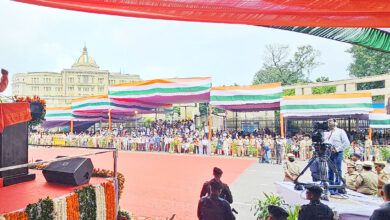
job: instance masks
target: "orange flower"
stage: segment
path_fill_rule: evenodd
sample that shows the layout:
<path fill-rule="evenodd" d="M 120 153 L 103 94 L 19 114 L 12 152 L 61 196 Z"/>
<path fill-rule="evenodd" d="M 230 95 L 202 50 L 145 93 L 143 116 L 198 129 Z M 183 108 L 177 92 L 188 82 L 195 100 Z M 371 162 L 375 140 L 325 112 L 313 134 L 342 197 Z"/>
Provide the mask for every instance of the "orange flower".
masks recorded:
<path fill-rule="evenodd" d="M 72 220 L 79 220 L 80 218 L 79 208 L 78 195 L 76 192 L 75 194 L 74 194 L 70 196 L 66 197 L 67 207 L 67 219 Z"/>

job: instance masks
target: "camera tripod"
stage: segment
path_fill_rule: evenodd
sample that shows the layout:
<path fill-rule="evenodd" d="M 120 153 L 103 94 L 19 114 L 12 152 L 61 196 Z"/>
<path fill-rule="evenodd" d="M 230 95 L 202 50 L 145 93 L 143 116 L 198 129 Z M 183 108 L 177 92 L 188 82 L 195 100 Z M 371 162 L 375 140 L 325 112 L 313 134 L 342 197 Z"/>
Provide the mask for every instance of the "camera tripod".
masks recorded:
<path fill-rule="evenodd" d="M 329 196 L 328 198 L 329 190 L 330 189 L 338 189 L 339 193 L 345 194 L 344 193 L 346 192 L 345 187 L 346 189 L 346 184 L 339 171 L 332 161 L 331 160 L 330 161 L 328 144 L 322 144 L 316 144 L 317 147 L 315 147 L 316 151 L 315 151 L 314 155 L 306 166 L 294 181 L 295 185 L 295 189 L 300 190 L 304 189 L 301 187 L 305 185 L 310 185 L 310 184 L 298 182 L 299 177 L 303 175 L 308 168 L 314 163 L 317 158 L 319 159 L 320 180 L 322 187 L 323 185 L 324 193 L 321 199 L 329 201 Z M 329 169 L 330 168 L 343 184 L 341 185 L 329 185 L 328 180 L 328 173 L 326 168 L 328 164 Z"/>

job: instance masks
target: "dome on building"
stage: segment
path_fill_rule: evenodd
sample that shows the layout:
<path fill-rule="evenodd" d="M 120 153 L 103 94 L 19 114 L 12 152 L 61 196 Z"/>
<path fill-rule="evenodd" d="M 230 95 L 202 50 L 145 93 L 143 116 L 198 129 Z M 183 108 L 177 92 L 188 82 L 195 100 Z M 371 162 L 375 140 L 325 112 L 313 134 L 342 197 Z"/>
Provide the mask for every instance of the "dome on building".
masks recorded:
<path fill-rule="evenodd" d="M 88 54 L 86 46 L 84 46 L 82 55 L 77 59 L 76 60 L 74 64 L 72 65 L 72 69 L 89 69 L 98 70 L 99 68 L 100 67 L 96 64 L 94 59 L 90 56 Z"/>

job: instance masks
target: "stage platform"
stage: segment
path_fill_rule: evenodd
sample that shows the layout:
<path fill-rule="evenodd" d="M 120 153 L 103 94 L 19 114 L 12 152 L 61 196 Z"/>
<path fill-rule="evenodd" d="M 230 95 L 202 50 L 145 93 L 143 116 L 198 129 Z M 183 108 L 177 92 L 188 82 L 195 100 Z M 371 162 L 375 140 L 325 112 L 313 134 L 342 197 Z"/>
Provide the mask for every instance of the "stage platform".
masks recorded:
<path fill-rule="evenodd" d="M 374 210 L 378 208 L 383 202 L 382 198 L 377 197 L 369 196 L 347 189 L 347 194 L 343 195 L 331 196 L 330 201 L 321 201 L 326 204 L 335 211 L 336 211 L 339 217 L 339 220 L 368 220 L 372 214 Z M 293 205 L 300 205 L 307 204 L 310 202 L 305 199 L 305 191 L 300 191 L 294 190 L 294 184 L 290 182 L 275 182 L 277 192 L 288 204 Z"/>
<path fill-rule="evenodd" d="M 42 171 L 38 170 L 31 170 L 29 171 L 36 174 L 36 180 L 22 183 L 0 188 L 0 215 L 22 209 L 26 208 L 27 205 L 31 203 L 36 203 L 40 199 L 49 196 L 51 199 L 64 196 L 73 192 L 75 188 L 80 188 L 83 186 L 71 186 L 51 183 L 47 183 L 42 173 Z M 91 177 L 89 185 L 97 185 L 103 183 L 108 180 L 104 178 Z"/>

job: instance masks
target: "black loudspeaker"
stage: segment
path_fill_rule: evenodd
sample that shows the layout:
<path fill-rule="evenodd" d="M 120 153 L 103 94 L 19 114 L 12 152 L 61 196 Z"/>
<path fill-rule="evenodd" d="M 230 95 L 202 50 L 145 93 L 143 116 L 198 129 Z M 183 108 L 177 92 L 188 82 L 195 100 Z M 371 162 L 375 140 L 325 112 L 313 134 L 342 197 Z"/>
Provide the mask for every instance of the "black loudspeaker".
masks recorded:
<path fill-rule="evenodd" d="M 47 182 L 57 183 L 76 186 L 81 185 L 88 183 L 91 177 L 93 169 L 93 165 L 91 159 L 87 158 L 76 158 L 72 159 L 60 161 L 51 163 L 45 168 L 44 168 L 42 172 Z"/>
<path fill-rule="evenodd" d="M 22 122 L 24 123 L 20 123 L 5 127 L 2 133 L 0 133 L 0 168 L 28 163 L 28 137 L 27 135 L 28 131 L 27 122 Z M 29 168 L 26 167 L 0 172 L 0 178 L 3 178 L 3 185 L 6 186 L 12 185 L 18 183 L 34 180 L 35 178 L 35 174 L 29 174 L 27 169 Z"/>

